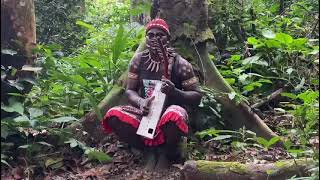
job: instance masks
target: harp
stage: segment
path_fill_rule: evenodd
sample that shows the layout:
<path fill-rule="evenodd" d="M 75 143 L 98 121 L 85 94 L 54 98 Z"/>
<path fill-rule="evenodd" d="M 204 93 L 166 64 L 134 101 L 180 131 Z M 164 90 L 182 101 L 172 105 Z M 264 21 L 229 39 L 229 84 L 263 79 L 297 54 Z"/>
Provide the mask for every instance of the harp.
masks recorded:
<path fill-rule="evenodd" d="M 162 82 L 158 81 L 156 84 L 152 94 L 152 96 L 155 96 L 155 98 L 152 102 L 150 106 L 150 110 L 148 114 L 149 115 L 143 116 L 137 131 L 136 134 L 152 139 L 154 138 L 155 131 L 162 112 L 163 108 L 165 104 L 166 96 L 166 94 L 162 93 L 161 90 Z M 160 49 L 163 55 L 164 63 L 164 76 L 169 79 L 168 66 L 168 57 L 164 47 L 160 39 L 161 38 L 157 38 L 158 43 L 160 47 Z"/>

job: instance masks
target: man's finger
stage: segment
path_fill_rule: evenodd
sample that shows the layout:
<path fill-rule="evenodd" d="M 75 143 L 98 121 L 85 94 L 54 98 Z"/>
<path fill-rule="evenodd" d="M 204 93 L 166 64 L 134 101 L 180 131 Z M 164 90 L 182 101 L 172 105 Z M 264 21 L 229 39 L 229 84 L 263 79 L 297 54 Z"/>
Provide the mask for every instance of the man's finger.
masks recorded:
<path fill-rule="evenodd" d="M 143 115 L 147 115 L 149 112 L 149 110 L 143 110 Z"/>
<path fill-rule="evenodd" d="M 155 96 L 153 96 L 149 98 L 147 102 L 147 106 L 150 106 L 151 102 L 155 99 Z"/>
<path fill-rule="evenodd" d="M 175 85 L 168 79 L 165 78 L 161 80 L 161 81 L 169 86 L 170 85 Z"/>

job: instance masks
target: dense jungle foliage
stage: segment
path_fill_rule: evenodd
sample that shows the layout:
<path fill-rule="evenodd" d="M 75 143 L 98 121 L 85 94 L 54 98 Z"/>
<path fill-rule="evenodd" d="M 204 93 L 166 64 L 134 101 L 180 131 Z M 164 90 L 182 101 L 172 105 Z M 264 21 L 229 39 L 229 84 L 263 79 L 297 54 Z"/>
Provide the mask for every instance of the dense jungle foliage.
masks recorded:
<path fill-rule="evenodd" d="M 208 0 L 209 14 L 209 26 L 215 37 L 208 45 L 211 58 L 227 82 L 234 88 L 235 92 L 228 94 L 229 98 L 246 102 L 251 105 L 261 102 L 277 90 L 281 89 L 281 95 L 254 109 L 266 122 L 282 138 L 274 138 L 267 140 L 244 128 L 237 131 L 225 130 L 224 123 L 219 114 L 221 108 L 214 98 L 214 90 L 203 87 L 206 94 L 200 106 L 202 126 L 188 142 L 188 159 L 203 159 L 207 147 L 200 147 L 200 142 L 219 142 L 219 152 L 228 149 L 237 152 L 243 152 L 253 147 L 259 151 L 269 151 L 278 140 L 284 142 L 286 152 L 290 158 L 311 158 L 315 160 L 308 179 L 317 179 L 319 172 L 319 55 L 319 2 L 314 0 L 293 0 L 289 1 L 259 0 L 248 1 L 244 0 Z M 1 104 L 1 109 L 14 115 L 1 119 L 1 158 L 2 168 L 14 168 L 20 160 L 31 174 L 32 167 L 55 170 L 62 168 L 67 155 L 76 153 L 81 157 L 102 163 L 110 161 L 111 157 L 104 153 L 96 146 L 75 138 L 73 133 L 65 127 L 77 121 L 93 108 L 101 119 L 102 114 L 98 112 L 97 105 L 111 89 L 119 77 L 126 69 L 137 47 L 144 37 L 144 27 L 137 23 L 130 23 L 130 16 L 150 11 L 150 4 L 144 4 L 132 10 L 129 0 L 97 0 L 93 1 L 77 0 L 68 1 L 52 0 L 35 0 L 37 29 L 36 66 L 42 67 L 41 72 L 37 73 L 31 93 L 26 94 L 10 93 L 9 104 Z M 15 87 L 24 88 L 21 84 L 15 83 Z"/>

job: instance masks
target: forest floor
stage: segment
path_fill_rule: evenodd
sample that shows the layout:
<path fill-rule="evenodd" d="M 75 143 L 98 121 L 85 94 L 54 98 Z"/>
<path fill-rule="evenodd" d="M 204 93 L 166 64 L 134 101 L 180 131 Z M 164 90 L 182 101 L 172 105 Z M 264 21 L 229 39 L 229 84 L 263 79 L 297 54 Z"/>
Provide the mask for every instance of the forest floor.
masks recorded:
<path fill-rule="evenodd" d="M 144 170 L 143 159 L 142 153 L 136 151 L 132 152 L 128 146 L 118 141 L 115 135 L 112 134 L 106 138 L 103 143 L 96 146 L 98 148 L 102 150 L 112 157 L 112 162 L 103 164 L 89 161 L 68 148 L 64 154 L 63 167 L 54 170 L 46 169 L 38 169 L 30 164 L 22 163 L 24 164 L 18 163 L 17 166 L 12 169 L 7 169 L 1 168 L 1 180 L 14 179 L 27 179 L 28 175 L 32 179 L 58 180 L 61 179 L 99 179 L 122 180 L 157 180 L 169 180 L 180 179 L 180 174 L 183 164 L 174 164 L 167 170 L 158 170 L 154 172 L 151 172 Z M 201 159 L 213 161 L 235 161 L 243 163 L 263 164 L 285 159 L 291 159 L 292 157 L 288 154 L 286 150 L 280 147 L 272 147 L 267 149 L 251 146 L 244 149 L 236 151 L 232 149 L 230 144 L 226 144 L 218 141 L 200 141 L 193 148 L 189 149 L 188 156 L 187 158 L 196 160 Z M 287 115 L 277 115 L 273 112 L 264 112 L 262 115 L 264 120 L 272 130 L 277 126 L 286 126 L 291 124 L 292 117 Z M 318 146 L 318 141 L 314 144 Z"/>

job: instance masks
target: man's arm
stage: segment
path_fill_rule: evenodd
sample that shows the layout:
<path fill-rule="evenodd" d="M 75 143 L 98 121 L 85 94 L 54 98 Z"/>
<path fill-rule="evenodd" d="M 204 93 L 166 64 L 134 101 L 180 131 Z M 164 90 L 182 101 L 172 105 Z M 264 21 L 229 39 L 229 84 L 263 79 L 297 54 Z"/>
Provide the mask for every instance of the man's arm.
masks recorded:
<path fill-rule="evenodd" d="M 128 78 L 127 83 L 127 87 L 125 93 L 127 96 L 130 104 L 140 109 L 144 115 L 148 114 L 151 101 L 152 102 L 154 98 L 155 97 L 150 97 L 145 99 L 139 96 L 138 91 L 139 75 L 138 70 L 140 57 L 141 56 L 137 55 L 132 60 L 129 66 Z"/>
<path fill-rule="evenodd" d="M 174 99 L 179 102 L 183 104 L 185 104 L 193 106 L 198 106 L 200 103 L 202 96 L 202 94 L 199 88 L 199 82 L 195 75 L 193 71 L 192 65 L 187 61 L 181 57 L 178 57 L 177 61 L 178 65 L 176 70 L 177 74 L 176 74 L 182 82 L 181 81 L 182 89 L 184 90 L 181 90 L 175 87 L 175 86 L 170 80 L 166 79 L 162 79 L 163 83 L 162 91 L 167 94 L 170 98 Z"/>
<path fill-rule="evenodd" d="M 127 88 L 125 92 L 125 93 L 127 96 L 130 104 L 132 104 L 134 106 L 139 108 L 140 106 L 140 102 L 142 98 L 138 95 L 137 90 L 137 88 L 138 80 L 134 80 L 129 78 L 127 82 Z"/>
<path fill-rule="evenodd" d="M 164 93 L 166 93 L 167 94 L 169 98 L 175 99 L 177 101 L 182 103 L 183 104 L 187 104 L 193 106 L 198 106 L 200 103 L 202 97 L 202 93 L 200 91 L 198 87 L 199 87 L 197 79 L 194 77 L 192 84 L 191 84 L 182 90 L 176 88 L 172 82 L 166 79 L 162 79 L 163 82 L 167 85 L 169 89 L 168 89 L 167 91 L 165 86 L 163 89 Z M 170 89 L 171 87 L 172 89 L 171 91 Z"/>
<path fill-rule="evenodd" d="M 172 94 L 172 97 L 176 98 L 178 101 L 184 104 L 188 104 L 192 106 L 198 106 L 200 103 L 202 97 L 202 93 L 201 93 L 197 91 L 191 91 L 193 90 L 187 91 L 183 91 L 176 88 L 175 89 Z"/>
<path fill-rule="evenodd" d="M 133 57 L 129 65 L 128 70 L 128 76 L 127 85 L 125 93 L 127 96 L 130 104 L 139 108 L 140 106 L 141 97 L 139 96 L 137 92 L 138 90 L 138 81 L 139 75 L 138 71 L 139 63 L 140 60 L 139 55 L 137 55 Z"/>

